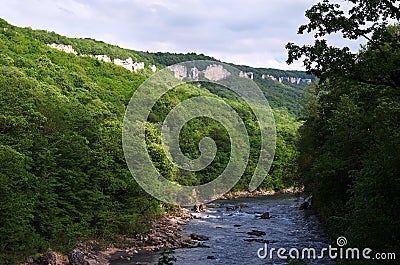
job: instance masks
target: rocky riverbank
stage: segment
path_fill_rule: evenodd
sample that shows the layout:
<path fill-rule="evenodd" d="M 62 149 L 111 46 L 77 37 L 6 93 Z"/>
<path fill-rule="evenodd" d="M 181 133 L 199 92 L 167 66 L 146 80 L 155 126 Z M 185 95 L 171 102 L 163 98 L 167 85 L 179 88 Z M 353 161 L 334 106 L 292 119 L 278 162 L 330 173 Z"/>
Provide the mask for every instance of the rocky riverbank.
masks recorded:
<path fill-rule="evenodd" d="M 246 198 L 261 197 L 265 196 L 269 196 L 279 194 L 296 194 L 301 193 L 303 192 L 303 188 L 295 188 L 291 188 L 283 189 L 278 191 L 270 190 L 253 191 L 253 192 L 246 191 L 242 191 L 230 192 L 225 194 L 218 198 L 221 199 L 227 199 Z"/>
<path fill-rule="evenodd" d="M 161 216 L 153 225 L 148 234 L 139 234 L 133 237 L 125 237 L 117 239 L 118 245 L 124 247 L 116 247 L 115 245 L 101 246 L 96 240 L 80 243 L 67 255 L 63 255 L 59 253 L 55 252 L 50 249 L 45 253 L 36 257 L 29 257 L 26 263 L 20 265 L 108 265 L 112 260 L 121 259 L 130 260 L 135 255 L 142 252 L 148 252 L 157 251 L 166 248 L 171 249 L 196 247 L 196 243 L 191 238 L 185 237 L 179 232 L 183 229 L 181 226 L 191 220 L 193 216 L 182 208 L 179 213 L 173 216 L 169 215 Z"/>
<path fill-rule="evenodd" d="M 177 248 L 171 256 L 176 258 L 175 265 L 231 264 L 249 264 L 258 265 L 270 263 L 281 264 L 285 262 L 277 257 L 275 251 L 272 261 L 263 259 L 258 256 L 258 250 L 268 244 L 268 248 L 282 248 L 289 249 L 296 246 L 300 249 L 312 246 L 317 250 L 327 246 L 328 242 L 324 239 L 317 215 L 312 211 L 305 211 L 298 209 L 303 201 L 304 195 L 289 193 L 284 194 L 280 193 L 266 196 L 252 193 L 251 197 L 220 200 L 209 203 L 205 212 L 191 212 L 196 218 L 185 224 L 182 233 L 197 242 L 199 247 L 193 248 Z M 147 265 L 156 264 L 162 255 L 159 251 L 155 253 L 146 253 L 135 255 L 128 261 L 119 259 L 111 262 L 111 265 L 131 265 L 140 264 Z M 330 260 L 306 260 L 309 265 L 331 264 Z"/>
<path fill-rule="evenodd" d="M 160 217 L 153 225 L 148 234 L 139 234 L 132 237 L 117 238 L 118 244 L 110 244 L 104 247 L 98 242 L 94 240 L 80 243 L 67 255 L 63 255 L 50 249 L 45 253 L 35 258 L 29 257 L 26 263 L 20 265 L 108 265 L 110 261 L 123 259 L 129 260 L 135 255 L 139 253 L 157 251 L 165 248 L 169 249 L 190 248 L 202 246 L 192 238 L 186 237 L 181 234 L 182 226 L 197 216 L 184 209 L 181 209 L 173 215 L 165 215 Z M 245 198 L 269 196 L 277 194 L 291 194 L 302 193 L 301 189 L 290 188 L 276 192 L 275 191 L 231 192 L 220 197 L 220 199 L 226 199 Z M 198 205 L 199 209 L 193 208 L 192 211 L 197 212 L 205 212 L 205 205 Z"/>

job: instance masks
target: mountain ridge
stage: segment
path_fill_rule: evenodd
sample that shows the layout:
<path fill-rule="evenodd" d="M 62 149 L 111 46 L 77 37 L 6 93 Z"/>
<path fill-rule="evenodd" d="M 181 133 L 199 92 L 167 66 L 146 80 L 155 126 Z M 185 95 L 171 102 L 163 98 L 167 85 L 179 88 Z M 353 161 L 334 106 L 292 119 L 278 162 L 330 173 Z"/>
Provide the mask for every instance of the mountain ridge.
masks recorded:
<path fill-rule="evenodd" d="M 207 60 L 221 62 L 215 58 L 203 54 L 199 54 L 191 52 L 187 53 L 155 52 L 136 51 L 129 49 L 125 49 L 118 46 L 99 41 L 89 37 L 85 38 L 69 38 L 56 33 L 45 30 L 35 30 L 28 27 L 19 27 L 11 25 L 1 18 L 0 23 L 0 27 L 13 29 L 27 36 L 49 45 L 70 45 L 77 55 L 96 56 L 94 57 L 106 56 L 112 61 L 119 58 L 121 67 L 127 60 L 131 60 L 132 64 L 127 63 L 128 67 L 134 63 L 142 63 L 145 68 L 159 69 L 185 61 L 200 60 Z M 314 81 L 315 77 L 306 73 L 305 71 L 293 70 L 283 70 L 271 68 L 256 68 L 249 66 L 232 64 L 234 63 L 224 62 L 243 71 L 243 75 L 247 75 L 253 79 L 263 92 L 272 107 L 285 107 L 289 112 L 299 116 L 301 111 L 301 102 L 304 94 L 304 90 L 310 82 Z"/>

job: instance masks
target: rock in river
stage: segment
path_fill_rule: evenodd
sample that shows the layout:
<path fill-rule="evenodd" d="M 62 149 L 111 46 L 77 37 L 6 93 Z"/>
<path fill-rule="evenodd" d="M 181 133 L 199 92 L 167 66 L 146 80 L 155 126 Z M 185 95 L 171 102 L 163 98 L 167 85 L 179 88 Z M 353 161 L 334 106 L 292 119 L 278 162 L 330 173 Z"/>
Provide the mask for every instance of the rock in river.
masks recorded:
<path fill-rule="evenodd" d="M 268 212 L 266 212 L 262 214 L 260 218 L 263 219 L 269 219 L 270 217 L 270 213 Z"/>
<path fill-rule="evenodd" d="M 205 241 L 210 239 L 206 236 L 193 233 L 190 235 L 190 237 L 191 239 L 199 241 Z"/>

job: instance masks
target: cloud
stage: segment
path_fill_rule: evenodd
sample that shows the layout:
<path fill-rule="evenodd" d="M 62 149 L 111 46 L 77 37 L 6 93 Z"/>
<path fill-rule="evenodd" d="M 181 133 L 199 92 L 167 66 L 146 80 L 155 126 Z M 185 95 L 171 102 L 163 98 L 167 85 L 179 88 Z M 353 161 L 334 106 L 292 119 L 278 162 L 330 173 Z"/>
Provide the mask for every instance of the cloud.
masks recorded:
<path fill-rule="evenodd" d="M 12 1 L 0 0 L 1 9 L 0 16 L 11 23 L 21 26 L 29 26 L 53 31 L 72 37 L 90 37 L 119 45 L 126 48 L 149 51 L 192 52 L 202 53 L 213 56 L 224 61 L 260 67 L 294 68 L 288 66 L 282 61 L 286 56 L 285 44 L 290 41 L 303 43 L 310 42 L 312 38 L 300 37 L 296 35 L 298 26 L 306 22 L 303 12 L 317 0 L 271 0 L 267 1 L 259 0 L 189 0 L 61 0 L 16 0 Z M 301 66 L 296 64 L 297 69 Z"/>

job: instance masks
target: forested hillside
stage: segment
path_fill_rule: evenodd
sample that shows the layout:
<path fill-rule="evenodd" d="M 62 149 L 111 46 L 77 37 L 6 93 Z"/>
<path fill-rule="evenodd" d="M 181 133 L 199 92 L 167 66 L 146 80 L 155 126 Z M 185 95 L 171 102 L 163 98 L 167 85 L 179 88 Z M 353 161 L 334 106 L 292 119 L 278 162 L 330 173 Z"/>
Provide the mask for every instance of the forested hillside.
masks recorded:
<path fill-rule="evenodd" d="M 315 76 L 302 71 L 289 71 L 266 68 L 255 68 L 247 66 L 230 64 L 246 73 L 252 73 L 254 80 L 261 89 L 272 107 L 284 107 L 291 113 L 298 115 L 300 114 L 301 104 L 304 93 L 304 89 L 308 86 L 308 82 L 305 82 L 305 80 L 315 81 Z M 166 53 L 157 52 L 159 53 L 139 52 L 140 55 L 146 60 L 154 63 L 169 66 L 181 62 L 195 60 L 213 60 L 217 61 L 216 59 L 202 54 L 188 53 L 189 54 Z M 279 81 L 279 77 L 294 78 L 300 78 L 304 81 L 296 82 L 291 82 L 287 79 Z M 273 76 L 276 80 L 271 79 L 269 76 Z"/>
<path fill-rule="evenodd" d="M 70 45 L 75 49 L 78 54 L 91 55 L 106 55 L 111 58 L 115 58 L 126 59 L 130 57 L 137 62 L 143 62 L 147 65 L 153 64 L 160 68 L 182 62 L 196 60 L 204 60 L 219 61 L 214 58 L 203 54 L 189 53 L 185 54 L 173 53 L 163 53 L 159 52 L 155 53 L 146 52 L 123 49 L 117 46 L 109 44 L 89 38 L 84 39 L 70 38 L 60 35 L 54 32 L 50 32 L 43 30 L 33 30 L 29 28 L 19 28 L 18 31 L 23 34 L 41 41 L 47 44 L 57 43 L 58 44 Z M 233 66 L 245 72 L 250 72 L 254 74 L 254 79 L 264 93 L 269 103 L 273 107 L 285 107 L 291 113 L 299 116 L 301 107 L 300 103 L 303 96 L 304 89 L 308 84 L 305 80 L 315 81 L 315 76 L 302 71 L 287 71 L 275 69 L 263 68 L 256 68 L 231 64 Z M 291 82 L 286 79 L 279 81 L 279 77 L 286 78 L 303 78 L 302 82 Z M 269 76 L 273 76 L 276 80 L 271 79 Z"/>
<path fill-rule="evenodd" d="M 60 251 L 68 251 L 79 241 L 95 238 L 109 240 L 119 235 L 131 236 L 137 233 L 146 231 L 148 223 L 162 213 L 160 203 L 142 190 L 137 184 L 127 168 L 123 153 L 121 141 L 122 120 L 126 106 L 135 89 L 153 72 L 148 68 L 132 72 L 112 63 L 103 62 L 95 58 L 78 56 L 53 49 L 45 44 L 51 42 L 72 44 L 79 53 L 104 54 L 118 58 L 131 57 L 149 64 L 154 63 L 153 58 L 88 39 L 68 39 L 53 33 L 17 28 L 0 19 L 0 235 L 0 263 L 13 263 L 37 252 L 43 251 L 50 247 Z M 182 135 L 182 149 L 195 157 L 198 151 L 196 141 L 205 136 L 215 137 L 219 148 L 216 160 L 207 170 L 197 174 L 178 170 L 165 158 L 160 141 L 160 123 L 168 110 L 183 100 L 198 95 L 213 95 L 205 88 L 185 84 L 164 96 L 153 110 L 146 128 L 149 153 L 159 170 L 167 177 L 182 184 L 195 184 L 207 182 L 226 165 L 229 153 L 226 131 L 217 124 L 205 119 L 198 119 L 187 125 Z M 297 184 L 297 170 L 293 161 L 297 154 L 296 148 L 298 121 L 284 107 L 274 109 L 278 133 L 276 155 L 271 171 L 260 188 L 267 189 L 279 189 Z M 234 189 L 241 190 L 246 188 L 257 161 L 257 147 L 260 141 L 255 119 L 246 105 L 232 98 L 223 99 L 239 112 L 251 129 L 252 154 L 245 175 Z"/>

